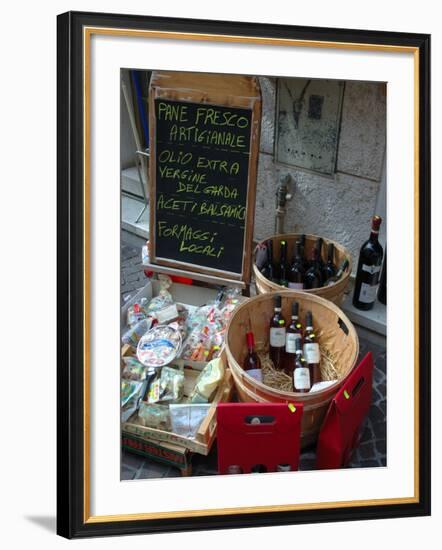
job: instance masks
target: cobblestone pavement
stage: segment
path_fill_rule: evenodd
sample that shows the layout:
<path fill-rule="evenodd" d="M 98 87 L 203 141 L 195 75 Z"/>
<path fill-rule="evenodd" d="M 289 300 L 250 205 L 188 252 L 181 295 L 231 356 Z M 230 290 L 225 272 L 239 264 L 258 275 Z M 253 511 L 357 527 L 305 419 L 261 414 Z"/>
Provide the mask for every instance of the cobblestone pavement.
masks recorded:
<path fill-rule="evenodd" d="M 386 449 L 387 445 L 386 422 L 386 349 L 370 342 L 360 336 L 359 340 L 360 348 L 359 360 L 363 358 L 368 351 L 372 351 L 375 364 L 373 382 L 373 397 L 370 411 L 364 425 L 360 444 L 349 463 L 349 468 L 372 467 L 386 466 Z M 140 248 L 127 244 L 123 242 L 121 250 L 121 303 L 123 304 L 139 289 L 145 284 L 145 277 L 142 266 Z M 123 450 L 122 455 L 121 479 L 126 480 L 172 477 L 180 477 L 179 470 Z M 192 475 L 215 475 L 217 471 L 217 462 L 216 445 L 214 445 L 208 457 L 196 454 L 192 458 Z M 315 460 L 316 456 L 314 447 L 301 452 L 299 470 L 311 470 L 315 468 Z"/>

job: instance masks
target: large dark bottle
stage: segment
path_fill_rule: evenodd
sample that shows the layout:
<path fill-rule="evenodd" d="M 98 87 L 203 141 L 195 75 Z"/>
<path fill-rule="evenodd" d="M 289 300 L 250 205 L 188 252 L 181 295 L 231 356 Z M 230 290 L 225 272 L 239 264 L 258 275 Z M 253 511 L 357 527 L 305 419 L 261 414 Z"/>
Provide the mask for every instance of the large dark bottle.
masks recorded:
<path fill-rule="evenodd" d="M 318 256 L 318 249 L 316 245 L 312 251 L 311 260 L 311 264 L 305 273 L 304 280 L 304 289 L 311 289 L 320 288 L 322 285 L 322 275 L 320 263 Z"/>
<path fill-rule="evenodd" d="M 316 383 L 321 381 L 320 360 L 320 352 L 319 345 L 316 339 L 316 335 L 313 326 L 313 316 L 311 311 L 308 311 L 306 315 L 306 325 L 304 335 L 304 339 L 303 354 L 310 371 L 310 381 L 312 386 Z"/>
<path fill-rule="evenodd" d="M 336 267 L 334 263 L 334 247 L 333 243 L 329 243 L 327 249 L 327 261 L 324 266 L 322 270 L 323 280 L 323 284 L 326 284 L 328 280 L 336 275 Z"/>
<path fill-rule="evenodd" d="M 301 254 L 301 245 L 300 241 L 296 241 L 293 260 L 288 273 L 288 287 L 297 290 L 302 290 L 304 287 L 304 263 L 303 258 Z"/>
<path fill-rule="evenodd" d="M 343 274 L 347 269 L 349 265 L 349 261 L 348 258 L 345 258 L 340 265 L 337 271 L 335 276 L 329 278 L 325 284 L 325 286 L 329 286 L 340 280 Z"/>
<path fill-rule="evenodd" d="M 381 275 L 379 288 L 377 297 L 380 302 L 385 305 L 386 305 L 387 301 L 387 250 L 385 250 L 385 254 L 383 264 Z"/>
<path fill-rule="evenodd" d="M 281 312 L 281 296 L 276 296 L 274 300 L 274 313 L 270 322 L 269 337 L 269 354 L 275 368 L 276 369 L 283 369 L 284 354 L 286 339 L 286 324 Z"/>
<path fill-rule="evenodd" d="M 321 273 L 324 267 L 324 263 L 322 257 L 323 240 L 320 236 L 316 241 L 314 248 L 316 251 L 316 255 L 319 263 L 319 267 L 321 271 Z"/>
<path fill-rule="evenodd" d="M 289 267 L 287 261 L 287 243 L 284 239 L 280 243 L 280 251 L 279 274 L 279 284 L 283 286 L 288 287 L 288 277 Z"/>
<path fill-rule="evenodd" d="M 306 236 L 305 234 L 302 234 L 300 238 L 300 254 L 303 261 L 304 271 L 304 272 L 308 269 L 308 265 L 309 263 L 307 260 L 305 248 Z"/>
<path fill-rule="evenodd" d="M 254 348 L 255 345 L 253 332 L 247 332 L 246 335 L 247 349 L 248 351 L 243 363 L 243 369 L 251 376 L 257 380 L 261 382 L 262 380 L 262 373 L 260 360 Z"/>
<path fill-rule="evenodd" d="M 353 305 L 357 308 L 363 310 L 368 310 L 372 309 L 376 299 L 377 289 L 378 291 L 380 273 L 383 255 L 383 249 L 378 240 L 379 229 L 382 221 L 380 217 L 376 215 L 372 217 L 372 227 L 370 237 L 362 246 L 360 252 L 354 291 L 353 300 Z"/>
<path fill-rule="evenodd" d="M 293 391 L 300 393 L 307 393 L 311 388 L 312 383 L 311 380 L 310 370 L 303 356 L 302 347 L 302 343 L 300 339 L 296 341 L 296 347 L 294 359 L 293 364 L 293 369 L 292 373 L 293 379 Z"/>
<path fill-rule="evenodd" d="M 273 259 L 273 242 L 270 238 L 266 243 L 267 253 L 267 257 L 266 261 L 264 265 L 260 270 L 262 275 L 269 280 L 273 282 L 278 282 L 276 276 L 276 270 Z"/>

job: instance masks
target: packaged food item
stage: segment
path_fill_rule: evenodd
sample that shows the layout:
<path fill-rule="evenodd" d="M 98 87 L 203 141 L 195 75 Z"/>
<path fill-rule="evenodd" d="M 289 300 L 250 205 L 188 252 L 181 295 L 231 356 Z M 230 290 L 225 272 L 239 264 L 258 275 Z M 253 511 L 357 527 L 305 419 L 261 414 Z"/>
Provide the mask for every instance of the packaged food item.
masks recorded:
<path fill-rule="evenodd" d="M 147 317 L 146 311 L 145 309 L 147 305 L 147 300 L 144 296 L 139 303 L 136 303 L 129 307 L 127 313 L 127 326 L 132 327 L 140 321 Z"/>
<path fill-rule="evenodd" d="M 172 432 L 178 435 L 194 439 L 201 424 L 207 415 L 210 405 L 208 404 L 171 404 L 169 409 L 171 428 Z"/>
<path fill-rule="evenodd" d="M 171 362 L 178 354 L 180 350 L 182 341 L 180 332 L 172 327 L 165 325 L 157 325 L 142 336 L 138 343 L 137 350 L 137 356 L 139 361 L 145 366 L 149 366 L 158 367 L 163 366 Z"/>
<path fill-rule="evenodd" d="M 123 379 L 121 379 L 121 406 L 124 407 L 132 398 L 137 397 L 141 397 L 142 389 L 144 385 L 142 381 L 138 381 Z"/>
<path fill-rule="evenodd" d="M 161 370 L 161 375 L 151 383 L 147 396 L 147 402 L 150 404 L 168 401 L 178 401 L 183 397 L 184 387 L 184 373 L 180 370 L 169 367 L 163 367 Z"/>
<path fill-rule="evenodd" d="M 213 395 L 218 386 L 223 379 L 225 370 L 223 362 L 221 358 L 217 358 L 211 360 L 202 371 L 198 377 L 194 388 L 189 398 L 189 403 L 208 403 Z"/>
<path fill-rule="evenodd" d="M 122 335 L 122 340 L 123 344 L 127 344 L 133 347 L 137 347 L 138 342 L 143 335 L 151 329 L 155 321 L 152 317 L 149 317 L 141 320 L 133 326 Z"/>
<path fill-rule="evenodd" d="M 166 430 L 170 430 L 170 425 L 169 406 L 161 404 L 149 404 L 142 401 L 139 408 L 138 415 L 138 420 L 143 426 Z"/>
<path fill-rule="evenodd" d="M 122 359 L 124 363 L 124 368 L 122 372 L 122 378 L 139 381 L 144 381 L 146 378 L 146 367 L 139 362 L 136 358 L 132 357 L 123 357 Z"/>

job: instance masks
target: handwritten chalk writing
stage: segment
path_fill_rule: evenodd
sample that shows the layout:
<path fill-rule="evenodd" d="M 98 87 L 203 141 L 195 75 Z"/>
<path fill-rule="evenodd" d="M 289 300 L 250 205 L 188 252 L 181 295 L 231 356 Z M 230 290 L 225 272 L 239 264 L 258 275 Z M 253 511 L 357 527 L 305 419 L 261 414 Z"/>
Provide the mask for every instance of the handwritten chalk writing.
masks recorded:
<path fill-rule="evenodd" d="M 242 128 L 247 128 L 249 124 L 249 120 L 245 116 L 240 116 L 236 113 L 229 111 L 223 111 L 210 107 L 203 106 L 197 108 L 194 122 L 197 126 L 198 124 L 220 126 L 228 126 Z"/>
<path fill-rule="evenodd" d="M 240 168 L 240 164 L 237 162 L 228 163 L 228 161 L 211 159 L 203 156 L 199 156 L 197 160 L 196 168 L 206 168 L 212 170 L 217 170 L 231 175 L 235 175 L 239 174 Z"/>
<path fill-rule="evenodd" d="M 250 155 L 252 110 L 248 109 L 227 107 L 162 99 L 155 99 L 156 124 L 152 151 L 155 156 L 155 195 L 152 201 L 155 205 L 155 257 L 238 273 L 242 273 L 244 253 L 244 229 L 247 212 L 247 199 Z"/>
<path fill-rule="evenodd" d="M 191 142 L 208 145 L 228 146 L 234 149 L 246 148 L 245 135 L 239 135 L 229 131 L 207 130 L 202 130 L 195 126 L 185 127 L 175 124 L 171 126 L 169 137 L 169 141 L 176 142 Z"/>
<path fill-rule="evenodd" d="M 199 229 L 195 229 L 191 226 L 187 224 L 182 225 L 178 224 L 174 224 L 170 227 L 167 222 L 161 221 L 157 223 L 158 231 L 158 236 L 170 237 L 185 241 L 188 240 L 207 241 L 209 240 L 213 241 L 213 237 L 217 235 L 217 233 L 212 233 L 208 231 L 203 231 Z"/>
<path fill-rule="evenodd" d="M 202 187 L 198 184 L 179 182 L 177 188 L 177 193 L 202 194 L 225 198 L 234 199 L 238 198 L 238 189 L 223 185 L 211 185 L 204 187 Z"/>
<path fill-rule="evenodd" d="M 186 152 L 180 151 L 177 153 L 168 149 L 164 149 L 159 153 L 158 158 L 158 163 L 175 163 L 185 165 L 191 162 L 194 155 L 190 152 L 184 153 Z"/>
<path fill-rule="evenodd" d="M 215 247 L 209 245 L 205 246 L 192 244 L 188 245 L 181 241 L 179 249 L 180 252 L 190 252 L 196 254 L 204 255 L 206 256 L 219 258 L 222 254 L 225 248 L 222 246 L 218 249 Z"/>
<path fill-rule="evenodd" d="M 206 183 L 206 174 L 192 170 L 186 170 L 176 169 L 170 168 L 166 166 L 159 166 L 158 168 L 162 179 L 173 179 L 186 180 L 192 183 Z"/>
<path fill-rule="evenodd" d="M 200 205 L 199 214 L 202 215 L 207 215 L 215 217 L 221 217 L 234 218 L 240 220 L 245 220 L 246 209 L 243 205 L 231 205 L 221 204 L 221 205 L 210 203 L 204 202 Z"/>
<path fill-rule="evenodd" d="M 187 113 L 187 106 L 184 104 L 174 104 L 162 102 L 158 102 L 158 117 L 160 120 L 173 121 L 184 122 L 188 122 Z"/>

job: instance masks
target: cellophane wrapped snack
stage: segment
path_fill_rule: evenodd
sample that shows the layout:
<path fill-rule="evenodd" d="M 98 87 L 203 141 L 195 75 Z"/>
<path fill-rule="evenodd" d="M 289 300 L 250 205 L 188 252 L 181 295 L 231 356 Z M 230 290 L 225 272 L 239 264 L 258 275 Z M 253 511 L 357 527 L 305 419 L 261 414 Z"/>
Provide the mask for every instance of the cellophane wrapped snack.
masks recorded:
<path fill-rule="evenodd" d="M 225 371 L 223 362 L 221 358 L 217 358 L 212 360 L 207 364 L 198 377 L 194 388 L 189 398 L 189 403 L 208 403 L 211 399 L 224 376 Z"/>
<path fill-rule="evenodd" d="M 149 404 L 179 401 L 183 396 L 184 388 L 184 373 L 176 368 L 166 367 L 161 368 L 161 375 L 152 383 L 148 392 L 147 400 Z"/>
<path fill-rule="evenodd" d="M 170 430 L 170 425 L 169 406 L 162 404 L 151 404 L 141 401 L 138 413 L 138 422 L 144 426 L 164 430 Z"/>
<path fill-rule="evenodd" d="M 208 361 L 218 356 L 224 342 L 225 332 L 232 313 L 239 302 L 240 291 L 237 289 L 229 289 L 221 291 L 215 301 L 199 308 L 192 314 L 188 316 L 187 324 L 188 336 L 183 345 L 181 356 L 184 360 L 203 361 Z"/>
<path fill-rule="evenodd" d="M 171 404 L 169 408 L 171 428 L 174 433 L 189 438 L 195 438 L 198 430 L 201 424 L 207 415 L 210 405 L 204 404 Z"/>
<path fill-rule="evenodd" d="M 146 380 L 146 367 L 139 362 L 135 357 L 124 357 L 122 358 L 124 365 L 122 373 L 122 378 L 129 380 L 142 381 Z"/>

